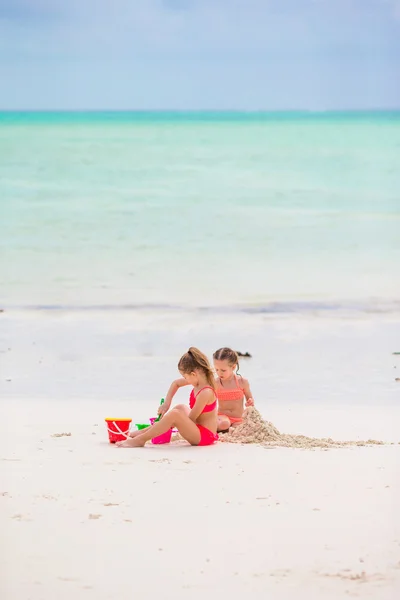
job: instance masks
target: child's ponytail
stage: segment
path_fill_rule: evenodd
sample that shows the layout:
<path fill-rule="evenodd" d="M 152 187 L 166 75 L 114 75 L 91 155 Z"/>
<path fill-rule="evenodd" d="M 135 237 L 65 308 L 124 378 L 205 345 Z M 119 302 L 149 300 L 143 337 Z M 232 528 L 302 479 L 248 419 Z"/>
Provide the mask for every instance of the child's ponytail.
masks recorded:
<path fill-rule="evenodd" d="M 209 362 L 207 358 L 200 350 L 195 347 L 190 347 L 188 351 L 181 358 L 178 364 L 178 368 L 180 372 L 186 373 L 190 373 L 196 370 L 201 370 L 204 374 L 209 385 L 215 390 L 215 377 Z"/>

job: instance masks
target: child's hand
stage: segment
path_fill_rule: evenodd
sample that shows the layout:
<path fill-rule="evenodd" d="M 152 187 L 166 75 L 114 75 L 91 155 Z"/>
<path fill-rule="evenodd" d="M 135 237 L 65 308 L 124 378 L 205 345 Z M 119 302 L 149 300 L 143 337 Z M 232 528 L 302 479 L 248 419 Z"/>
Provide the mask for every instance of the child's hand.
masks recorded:
<path fill-rule="evenodd" d="M 158 416 L 159 414 L 162 418 L 167 411 L 168 411 L 169 407 L 169 405 L 165 404 L 160 405 L 158 409 Z"/>
<path fill-rule="evenodd" d="M 254 407 L 254 400 L 251 398 L 250 398 L 246 400 L 245 406 L 248 407 Z"/>

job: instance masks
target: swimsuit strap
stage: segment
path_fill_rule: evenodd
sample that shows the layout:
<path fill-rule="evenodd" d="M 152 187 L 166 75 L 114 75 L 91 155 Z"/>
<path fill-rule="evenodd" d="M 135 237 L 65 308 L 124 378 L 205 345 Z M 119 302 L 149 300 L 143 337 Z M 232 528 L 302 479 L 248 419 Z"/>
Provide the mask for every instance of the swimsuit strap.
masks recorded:
<path fill-rule="evenodd" d="M 195 398 L 197 398 L 197 397 L 203 390 L 207 389 L 211 389 L 214 393 L 215 396 L 216 394 L 216 393 L 214 389 L 210 386 L 206 386 L 202 388 L 195 394 Z"/>
<path fill-rule="evenodd" d="M 243 387 L 242 389 L 241 386 L 239 384 L 238 378 L 236 374 L 234 375 L 235 379 L 235 380 L 237 387 L 240 391 L 243 391 Z"/>

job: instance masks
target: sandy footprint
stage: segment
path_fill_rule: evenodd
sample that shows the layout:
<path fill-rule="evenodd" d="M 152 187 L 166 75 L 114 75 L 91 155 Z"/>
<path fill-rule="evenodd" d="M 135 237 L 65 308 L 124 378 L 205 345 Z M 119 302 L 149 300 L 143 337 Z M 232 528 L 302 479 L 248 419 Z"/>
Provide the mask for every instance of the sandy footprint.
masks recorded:
<path fill-rule="evenodd" d="M 324 577 L 331 578 L 335 578 L 343 580 L 352 581 L 362 583 L 377 581 L 383 581 L 387 578 L 381 573 L 368 573 L 365 571 L 355 572 L 350 569 L 344 569 L 336 573 L 325 573 L 319 574 Z"/>
<path fill-rule="evenodd" d="M 29 516 L 21 514 L 16 514 L 11 517 L 13 520 L 22 521 L 31 521 L 31 519 L 29 517 Z"/>

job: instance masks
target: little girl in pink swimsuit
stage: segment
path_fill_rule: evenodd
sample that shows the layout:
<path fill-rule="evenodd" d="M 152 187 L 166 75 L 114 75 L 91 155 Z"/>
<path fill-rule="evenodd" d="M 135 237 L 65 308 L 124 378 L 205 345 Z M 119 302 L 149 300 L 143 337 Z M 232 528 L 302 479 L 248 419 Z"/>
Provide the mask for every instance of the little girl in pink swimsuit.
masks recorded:
<path fill-rule="evenodd" d="M 164 417 L 151 426 L 143 430 L 133 432 L 127 440 L 116 444 L 121 447 L 142 447 L 148 441 L 167 432 L 171 428 L 176 427 L 183 438 L 194 446 L 206 446 L 214 444 L 218 440 L 217 431 L 217 405 L 214 376 L 210 365 L 206 356 L 196 348 L 192 347 L 179 359 L 178 368 L 185 385 L 193 385 L 189 400 L 189 406 L 179 404 L 167 413 L 170 406 L 173 394 L 169 393 L 163 406 L 167 409 L 160 412 Z"/>

